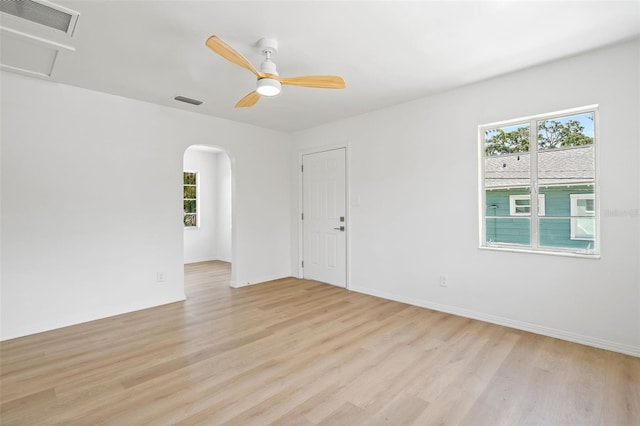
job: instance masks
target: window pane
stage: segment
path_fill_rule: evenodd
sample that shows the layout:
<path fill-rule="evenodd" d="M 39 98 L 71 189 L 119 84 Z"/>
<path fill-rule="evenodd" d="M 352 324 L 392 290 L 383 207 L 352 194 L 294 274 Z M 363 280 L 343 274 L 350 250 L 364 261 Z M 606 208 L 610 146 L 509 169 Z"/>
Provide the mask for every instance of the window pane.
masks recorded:
<path fill-rule="evenodd" d="M 573 249 L 579 250 L 594 249 L 593 240 L 586 235 L 577 238 L 575 237 L 571 238 L 571 233 L 572 221 L 591 221 L 591 223 L 580 223 L 579 226 L 589 229 L 593 232 L 595 227 L 595 223 L 594 219 L 582 219 L 560 218 L 550 218 L 546 217 L 539 220 L 539 232 L 540 246 L 543 247 Z"/>
<path fill-rule="evenodd" d="M 485 199 L 487 204 L 485 216 L 486 243 L 497 243 L 512 244 L 530 246 L 530 219 L 516 217 L 519 215 L 529 216 L 530 209 L 529 192 L 529 188 L 499 188 L 494 190 L 486 191 Z"/>
<path fill-rule="evenodd" d="M 539 219 L 539 246 L 581 250 L 592 249 L 595 226 L 594 219 L 580 219 L 575 216 L 592 216 L 596 212 L 591 209 L 592 214 L 587 214 L 588 205 L 593 199 L 593 191 L 595 180 L 594 113 L 591 112 L 537 121 L 538 141 L 538 178 L 540 192 L 545 194 L 546 210 L 545 219 Z"/>
<path fill-rule="evenodd" d="M 586 193 L 581 193 L 571 194 L 571 238 L 578 240 L 593 240 L 595 237 L 595 202 L 594 195 L 591 191 Z"/>
<path fill-rule="evenodd" d="M 197 226 L 196 217 L 198 217 L 194 214 L 185 214 L 184 217 L 184 225 L 187 226 Z"/>
<path fill-rule="evenodd" d="M 562 217 L 567 218 L 571 216 L 578 216 L 577 211 L 577 207 L 579 202 L 589 201 L 578 197 L 593 197 L 593 184 L 580 185 L 575 185 L 566 186 L 556 186 L 541 188 L 541 192 L 545 197 L 545 216 Z M 587 207 L 584 203 L 583 209 Z M 592 214 L 583 214 L 587 216 Z M 595 213 L 593 209 L 591 211 Z"/>
<path fill-rule="evenodd" d="M 529 152 L 529 123 L 523 123 L 504 127 L 486 130 L 484 136 L 484 140 L 485 156 L 494 156 L 506 154 L 521 153 Z"/>
<path fill-rule="evenodd" d="M 194 186 L 184 186 L 183 198 L 188 199 L 195 199 L 196 197 L 196 187 Z"/>
<path fill-rule="evenodd" d="M 530 246 L 530 218 L 524 218 L 494 217 L 486 216 L 486 241 L 489 243 L 501 243 L 523 245 Z"/>
<path fill-rule="evenodd" d="M 183 177 L 183 183 L 186 184 L 195 185 L 196 183 L 196 173 L 192 173 L 184 172 Z"/>
<path fill-rule="evenodd" d="M 580 238 L 593 239 L 595 235 L 595 220 L 593 219 L 580 218 L 576 218 L 576 228 L 575 237 Z"/>
<path fill-rule="evenodd" d="M 184 213 L 196 213 L 196 201 L 194 200 L 184 200 Z"/>
<path fill-rule="evenodd" d="M 509 195 L 520 194 L 529 194 L 528 187 L 530 183 L 529 126 L 528 122 L 504 127 L 487 130 L 484 134 L 484 182 L 486 193 L 493 192 L 506 197 L 506 207 L 509 208 Z M 488 201 L 488 205 L 493 204 Z"/>
<path fill-rule="evenodd" d="M 538 138 L 538 149 L 541 150 L 581 146 L 593 144 L 594 138 L 594 116 L 593 112 L 561 117 L 537 122 Z"/>

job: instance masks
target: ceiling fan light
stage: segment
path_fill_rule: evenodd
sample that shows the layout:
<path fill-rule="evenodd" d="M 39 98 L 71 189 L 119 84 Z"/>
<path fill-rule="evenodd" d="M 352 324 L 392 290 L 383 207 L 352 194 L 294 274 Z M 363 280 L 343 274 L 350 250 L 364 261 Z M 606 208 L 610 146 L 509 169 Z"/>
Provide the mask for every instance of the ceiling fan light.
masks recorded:
<path fill-rule="evenodd" d="M 281 83 L 277 80 L 270 78 L 263 78 L 258 81 L 256 90 L 260 95 L 269 97 L 270 96 L 274 96 L 278 95 L 281 91 Z"/>

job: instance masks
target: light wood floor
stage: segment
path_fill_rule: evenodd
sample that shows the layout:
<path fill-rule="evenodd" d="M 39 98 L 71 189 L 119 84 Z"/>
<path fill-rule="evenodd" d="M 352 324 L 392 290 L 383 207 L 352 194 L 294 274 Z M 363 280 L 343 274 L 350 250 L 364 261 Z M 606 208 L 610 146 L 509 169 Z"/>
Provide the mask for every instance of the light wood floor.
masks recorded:
<path fill-rule="evenodd" d="M 496 425 L 640 425 L 640 359 L 347 291 L 311 281 L 288 279 L 237 289 L 228 288 L 230 274 L 228 263 L 209 262 L 186 266 L 187 301 L 8 341 L 1 344 L 1 425 L 71 424 L 76 425 L 112 424 L 117 425 L 162 424 L 308 425 L 447 424 Z"/>

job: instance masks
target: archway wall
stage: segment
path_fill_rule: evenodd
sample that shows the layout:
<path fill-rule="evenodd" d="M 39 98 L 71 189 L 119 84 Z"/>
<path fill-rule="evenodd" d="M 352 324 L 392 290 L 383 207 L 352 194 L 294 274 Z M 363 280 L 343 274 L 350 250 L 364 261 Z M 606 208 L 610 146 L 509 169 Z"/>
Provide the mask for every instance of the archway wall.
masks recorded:
<path fill-rule="evenodd" d="M 243 285 L 291 275 L 291 148 L 289 135 L 204 115 L 4 72 L 0 73 L 2 86 L 1 107 L 1 249 L 1 340 L 8 339 L 177 301 L 184 299 L 183 236 L 181 197 L 183 154 L 190 145 L 207 145 L 224 149 L 230 156 L 233 181 L 233 241 L 234 285 Z"/>
<path fill-rule="evenodd" d="M 194 145 L 211 147 L 223 150 L 228 155 L 231 172 L 231 244 L 224 246 L 218 245 L 217 249 L 222 256 L 229 256 L 232 263 L 232 286 L 239 287 L 292 275 L 291 268 L 291 148 L 290 138 L 288 134 L 210 117 L 205 117 L 215 122 L 215 136 L 203 136 L 210 134 L 209 124 L 199 131 L 192 126 L 189 130 L 190 136 L 183 133 L 184 141 L 191 141 L 184 148 Z M 200 115 L 188 118 L 201 118 Z M 221 254 L 230 249 L 230 253 Z"/>

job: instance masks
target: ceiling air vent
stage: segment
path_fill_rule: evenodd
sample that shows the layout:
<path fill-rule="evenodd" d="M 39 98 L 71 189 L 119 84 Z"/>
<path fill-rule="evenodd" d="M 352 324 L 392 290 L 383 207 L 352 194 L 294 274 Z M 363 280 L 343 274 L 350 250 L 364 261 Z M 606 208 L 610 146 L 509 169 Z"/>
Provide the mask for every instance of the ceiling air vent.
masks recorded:
<path fill-rule="evenodd" d="M 75 12 L 49 2 L 44 0 L 0 0 L 0 11 L 24 19 L 55 29 L 66 33 L 71 36 L 73 33 L 79 14 Z"/>
<path fill-rule="evenodd" d="M 182 96 L 176 96 L 174 99 L 178 101 L 183 102 L 197 106 L 202 104 L 204 102 L 202 101 Z"/>

